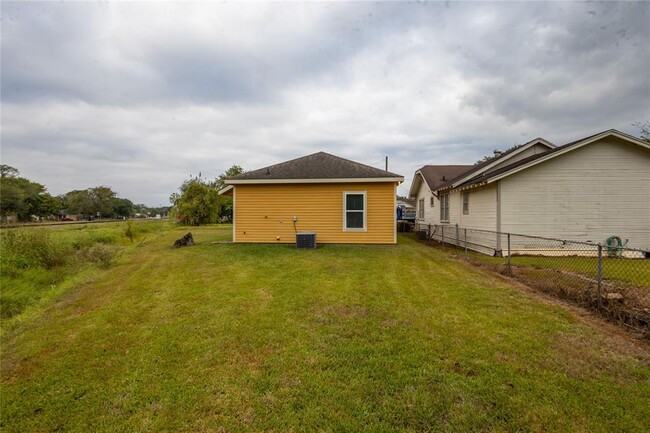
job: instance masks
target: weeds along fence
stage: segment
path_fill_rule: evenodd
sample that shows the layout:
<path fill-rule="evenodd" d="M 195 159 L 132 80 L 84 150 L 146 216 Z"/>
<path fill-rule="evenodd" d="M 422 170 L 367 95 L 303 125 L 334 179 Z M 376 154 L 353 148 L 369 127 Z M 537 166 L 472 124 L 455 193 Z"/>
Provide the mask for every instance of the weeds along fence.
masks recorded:
<path fill-rule="evenodd" d="M 615 239 L 598 244 L 576 241 L 464 228 L 448 225 L 429 225 L 417 224 L 416 229 L 419 238 L 438 245 L 457 248 L 459 254 L 474 263 L 511 276 L 530 286 L 563 299 L 567 299 L 597 311 L 605 317 L 635 328 L 650 339 L 650 252 L 626 247 Z"/>

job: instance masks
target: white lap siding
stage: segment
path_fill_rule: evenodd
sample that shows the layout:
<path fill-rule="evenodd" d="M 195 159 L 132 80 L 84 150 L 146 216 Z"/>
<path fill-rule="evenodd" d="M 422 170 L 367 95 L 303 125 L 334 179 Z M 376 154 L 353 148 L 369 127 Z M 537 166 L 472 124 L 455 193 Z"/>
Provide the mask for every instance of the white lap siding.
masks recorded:
<path fill-rule="evenodd" d="M 469 211 L 467 215 L 463 215 L 462 192 L 457 193 L 459 203 L 458 207 L 459 219 L 459 225 L 466 228 L 488 230 L 495 231 L 497 228 L 496 224 L 497 202 L 496 183 L 481 187 L 464 191 L 469 194 Z"/>
<path fill-rule="evenodd" d="M 430 207 L 430 199 L 432 195 L 426 183 L 427 182 L 421 182 L 417 195 L 416 206 L 417 215 L 416 213 L 416 223 L 423 224 L 439 224 L 439 207 L 440 205 L 438 200 L 434 198 L 434 207 Z M 424 204 L 424 218 L 420 218 L 420 202 L 423 198 Z"/>
<path fill-rule="evenodd" d="M 624 239 L 629 239 L 628 247 L 650 248 L 650 151 L 611 137 L 605 140 L 590 144 L 501 179 L 501 231 L 583 241 L 602 242 L 611 235 L 617 235 Z"/>

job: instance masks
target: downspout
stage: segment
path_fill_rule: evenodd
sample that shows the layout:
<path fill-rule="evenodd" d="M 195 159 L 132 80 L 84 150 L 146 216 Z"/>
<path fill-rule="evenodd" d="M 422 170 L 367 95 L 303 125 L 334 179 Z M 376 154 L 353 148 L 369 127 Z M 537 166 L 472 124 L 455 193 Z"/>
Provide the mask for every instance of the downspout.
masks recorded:
<path fill-rule="evenodd" d="M 501 254 L 502 249 L 500 231 L 501 233 L 501 184 L 500 180 L 496 180 L 496 229 L 497 233 L 496 240 L 496 251 L 497 255 Z"/>
<path fill-rule="evenodd" d="M 400 182 L 396 182 L 394 187 L 394 191 L 393 195 L 394 199 L 393 213 L 394 227 L 394 244 L 397 244 L 397 219 L 395 214 L 397 207 L 397 190 L 399 183 Z M 388 157 L 386 157 L 386 161 L 388 161 Z"/>
<path fill-rule="evenodd" d="M 233 207 L 233 243 L 237 242 L 236 241 L 236 190 L 237 186 L 233 184 L 233 201 L 232 199 Z"/>

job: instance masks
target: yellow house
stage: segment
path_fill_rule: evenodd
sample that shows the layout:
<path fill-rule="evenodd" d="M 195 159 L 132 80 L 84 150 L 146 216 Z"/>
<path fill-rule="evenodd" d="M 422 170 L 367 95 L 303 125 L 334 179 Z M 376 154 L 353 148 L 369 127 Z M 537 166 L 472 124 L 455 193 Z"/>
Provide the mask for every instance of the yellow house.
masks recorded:
<path fill-rule="evenodd" d="M 218 193 L 233 196 L 233 241 L 241 243 L 295 243 L 297 233 L 308 232 L 316 234 L 317 243 L 396 244 L 396 188 L 404 180 L 402 176 L 322 152 L 310 155 L 238 175 L 226 180 L 227 186 Z"/>

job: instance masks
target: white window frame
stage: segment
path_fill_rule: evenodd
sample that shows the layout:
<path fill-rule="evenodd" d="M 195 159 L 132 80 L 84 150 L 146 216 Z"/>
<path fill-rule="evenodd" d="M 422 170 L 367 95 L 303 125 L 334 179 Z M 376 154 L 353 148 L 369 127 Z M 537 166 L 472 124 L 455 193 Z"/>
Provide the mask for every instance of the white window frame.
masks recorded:
<path fill-rule="evenodd" d="M 469 215 L 469 193 L 470 192 L 466 191 L 462 193 L 462 211 L 463 215 Z"/>
<path fill-rule="evenodd" d="M 445 194 L 440 194 L 439 198 L 440 202 L 440 221 L 443 222 L 449 222 L 449 194 L 447 193 Z"/>
<path fill-rule="evenodd" d="M 425 216 L 424 204 L 425 200 L 424 198 L 420 198 L 418 201 L 418 205 L 417 214 L 419 220 L 424 220 Z"/>
<path fill-rule="evenodd" d="M 367 191 L 343 191 L 343 220 L 342 224 L 343 228 L 343 231 L 350 232 L 363 232 L 367 231 Z M 350 212 L 363 212 L 363 228 L 348 228 L 347 225 L 347 195 L 363 195 L 363 211 L 353 210 L 348 211 Z"/>

